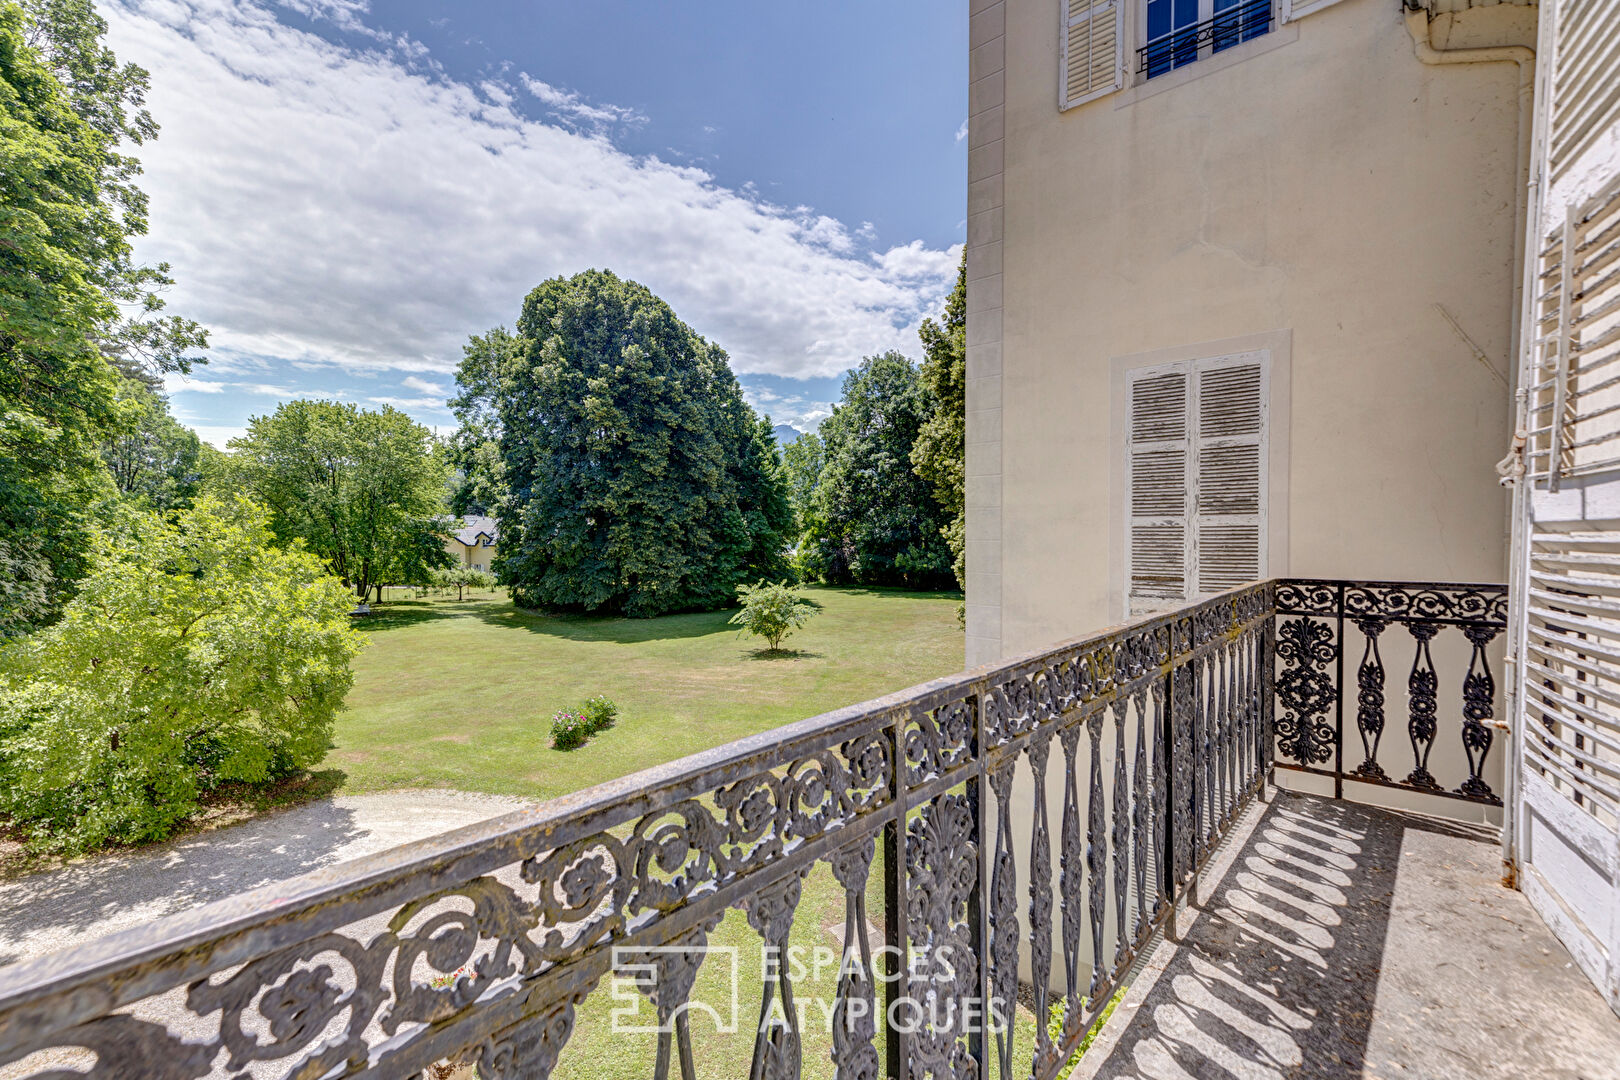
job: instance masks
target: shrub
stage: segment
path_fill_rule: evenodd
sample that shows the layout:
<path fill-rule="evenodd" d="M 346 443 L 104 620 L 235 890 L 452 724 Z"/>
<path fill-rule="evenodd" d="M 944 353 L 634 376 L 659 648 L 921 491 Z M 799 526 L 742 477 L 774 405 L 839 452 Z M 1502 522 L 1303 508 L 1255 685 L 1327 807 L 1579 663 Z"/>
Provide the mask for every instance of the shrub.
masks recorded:
<path fill-rule="evenodd" d="M 266 783 L 317 763 L 330 747 L 333 719 L 352 683 L 350 662 L 362 643 L 348 622 L 354 594 L 323 570 L 320 560 L 300 548 L 276 549 L 263 510 L 241 498 L 229 503 L 207 498 L 170 519 L 126 508 L 92 542 L 90 573 L 56 625 L 0 649 L 0 812 L 22 826 L 36 847 L 69 850 L 163 838 L 198 809 L 200 796 L 226 782 Z"/>
<path fill-rule="evenodd" d="M 772 651 L 778 650 L 781 641 L 794 630 L 802 627 L 816 611 L 815 605 L 805 598 L 799 589 L 785 584 L 770 584 L 762 581 L 752 586 L 738 586 L 737 593 L 742 606 L 729 620 L 730 624 L 743 626 L 743 631 L 764 638 Z"/>
<path fill-rule="evenodd" d="M 597 695 L 584 702 L 580 711 L 585 720 L 588 734 L 594 734 L 603 729 L 612 726 L 616 719 L 618 711 L 616 705 L 609 699 L 602 695 Z"/>
<path fill-rule="evenodd" d="M 562 709 L 554 715 L 551 721 L 552 747 L 559 750 L 571 750 L 584 744 L 591 733 L 586 718 L 580 713 Z"/>

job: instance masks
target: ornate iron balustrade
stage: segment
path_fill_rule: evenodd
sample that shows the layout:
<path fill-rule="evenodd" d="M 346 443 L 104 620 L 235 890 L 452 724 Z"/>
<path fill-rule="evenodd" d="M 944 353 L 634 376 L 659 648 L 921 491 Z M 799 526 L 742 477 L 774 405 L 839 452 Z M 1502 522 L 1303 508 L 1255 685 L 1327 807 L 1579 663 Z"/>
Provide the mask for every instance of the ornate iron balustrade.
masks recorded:
<path fill-rule="evenodd" d="M 1342 797 L 1344 781 L 1398 788 L 1500 806 L 1502 801 L 1483 776 L 1493 743 L 1495 683 L 1487 648 L 1507 627 L 1507 589 L 1501 585 L 1287 580 L 1277 583 L 1276 767 L 1333 777 L 1336 797 Z M 1466 642 L 1469 657 L 1460 672 L 1461 720 L 1455 732 L 1466 763 L 1466 775 L 1455 788 L 1444 787 L 1431 770 L 1431 755 L 1440 737 L 1438 711 L 1441 683 L 1432 644 L 1449 630 Z M 1410 767 L 1394 765 L 1384 746 L 1387 702 L 1384 632 L 1398 625 L 1412 641 L 1412 657 L 1405 688 Z M 1351 691 L 1345 672 L 1347 657 L 1355 664 L 1353 733 L 1360 743 L 1349 748 L 1359 763 L 1346 770 L 1345 714 Z M 1351 629 L 1361 638 L 1359 646 L 1346 640 Z"/>
<path fill-rule="evenodd" d="M 5 970 L 0 997 L 0 1064 L 39 1078 L 57 1075 L 61 1052 L 79 1053 L 94 1078 L 418 1076 L 447 1057 L 473 1058 L 485 1080 L 548 1076 L 574 1030 L 578 1006 L 611 974 L 632 975 L 659 1017 L 656 1076 L 695 1075 L 686 1004 L 709 937 L 729 908 L 740 908 L 763 945 L 785 946 L 806 873 L 825 862 L 844 894 L 847 950 L 860 962 L 839 974 L 831 1054 L 837 1078 L 988 1078 L 992 1054 L 1005 1078 L 1014 1073 L 1014 1032 L 982 1018 L 1012 1012 L 1022 954 L 1028 954 L 1040 1022 L 1054 1000 L 1064 1002 L 1060 1036 L 1035 1023 L 1033 1080 L 1054 1076 L 1270 767 L 1274 585 L 1268 581 L 993 666 L 811 719 L 456 832 L 297 878 Z M 792 1008 L 757 1034 L 755 1077 L 800 1075 L 800 1021 Z M 866 926 L 867 881 L 881 861 L 885 966 L 876 969 Z M 793 984 L 786 964 L 762 992 L 789 1000 Z M 1013 819 L 1014 788 L 1025 784 L 1034 820 Z M 957 1005 L 919 1025 L 905 1004 Z M 478 977 L 445 982 L 466 964 Z"/>

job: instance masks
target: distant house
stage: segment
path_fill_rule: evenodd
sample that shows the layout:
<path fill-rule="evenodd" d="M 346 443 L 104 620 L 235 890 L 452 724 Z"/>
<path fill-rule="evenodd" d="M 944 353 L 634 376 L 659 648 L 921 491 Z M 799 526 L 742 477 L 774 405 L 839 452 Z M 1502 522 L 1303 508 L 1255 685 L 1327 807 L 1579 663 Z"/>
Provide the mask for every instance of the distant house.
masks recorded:
<path fill-rule="evenodd" d="M 481 515 L 468 515 L 463 518 L 464 525 L 452 533 L 446 540 L 447 551 L 462 565 L 480 571 L 490 571 L 495 554 L 498 537 L 498 526 L 495 518 Z"/>

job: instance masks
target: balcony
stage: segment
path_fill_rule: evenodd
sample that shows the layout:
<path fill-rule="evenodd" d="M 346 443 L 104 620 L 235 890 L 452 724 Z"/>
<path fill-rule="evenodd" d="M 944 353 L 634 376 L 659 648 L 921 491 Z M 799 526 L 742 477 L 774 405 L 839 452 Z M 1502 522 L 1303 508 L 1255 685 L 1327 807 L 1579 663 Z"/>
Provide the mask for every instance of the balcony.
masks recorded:
<path fill-rule="evenodd" d="M 1074 1076 L 1611 1075 L 1620 1055 L 1620 1025 L 1517 893 L 1501 888 L 1493 831 L 1478 824 L 1501 805 L 1494 674 L 1508 611 L 1503 587 L 1292 580 L 1264 582 L 1042 651 L 864 703 L 377 856 L 328 868 L 0 971 L 0 1077 L 428 1077 L 458 1066 L 485 1078 L 548 1077 L 615 1007 L 646 1007 L 645 1039 L 656 1080 L 713 1074 L 724 1040 L 747 1039 L 753 1077 L 1057 1077 L 1107 1008 L 1115 1011 Z M 807 1030 L 823 1013 L 800 1008 L 813 980 L 789 962 L 766 968 L 728 1036 L 708 995 L 719 934 L 738 923 L 765 956 L 788 957 L 808 927 L 843 948 L 827 986 L 825 1048 Z M 1472 824 L 1352 803 L 1365 796 L 1457 808 Z M 825 880 L 839 912 L 826 927 L 802 904 L 812 880 Z M 1411 647 L 1402 695 L 1386 668 L 1399 640 Z M 1319 796 L 1276 791 L 1275 775 L 1320 788 Z"/>

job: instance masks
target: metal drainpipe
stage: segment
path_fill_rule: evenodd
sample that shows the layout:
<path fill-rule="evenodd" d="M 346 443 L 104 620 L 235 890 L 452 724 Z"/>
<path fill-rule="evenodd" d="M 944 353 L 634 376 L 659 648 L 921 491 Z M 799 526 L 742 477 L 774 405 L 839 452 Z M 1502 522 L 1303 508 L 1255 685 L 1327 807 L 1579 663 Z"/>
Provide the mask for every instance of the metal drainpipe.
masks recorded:
<path fill-rule="evenodd" d="M 1407 0 L 1405 19 L 1417 59 L 1427 65 L 1509 62 L 1519 65 L 1516 179 L 1524 178 L 1515 207 L 1514 254 L 1518 277 L 1514 285 L 1509 340 L 1517 346 L 1519 363 L 1510 367 L 1515 373 L 1515 392 L 1510 396 L 1511 422 L 1516 439 L 1526 426 L 1525 375 L 1529 359 L 1529 327 L 1523 320 L 1524 298 L 1533 292 L 1535 276 L 1528 254 L 1533 249 L 1528 235 L 1530 210 L 1537 204 L 1539 172 L 1532 168 L 1536 51 L 1521 45 L 1448 50 L 1434 49 L 1429 36 L 1429 13 L 1425 7 L 1413 6 L 1422 0 Z M 1522 717 L 1518 705 L 1521 689 L 1518 620 L 1511 612 L 1504 676 L 1508 742 L 1505 754 L 1502 832 L 1503 885 L 1516 889 L 1518 882 L 1515 807 L 1517 799 L 1519 740 Z M 1514 486 L 1510 526 L 1509 598 L 1524 593 L 1517 587 L 1523 571 L 1516 556 L 1520 546 L 1521 509 L 1528 492 L 1522 476 Z"/>

